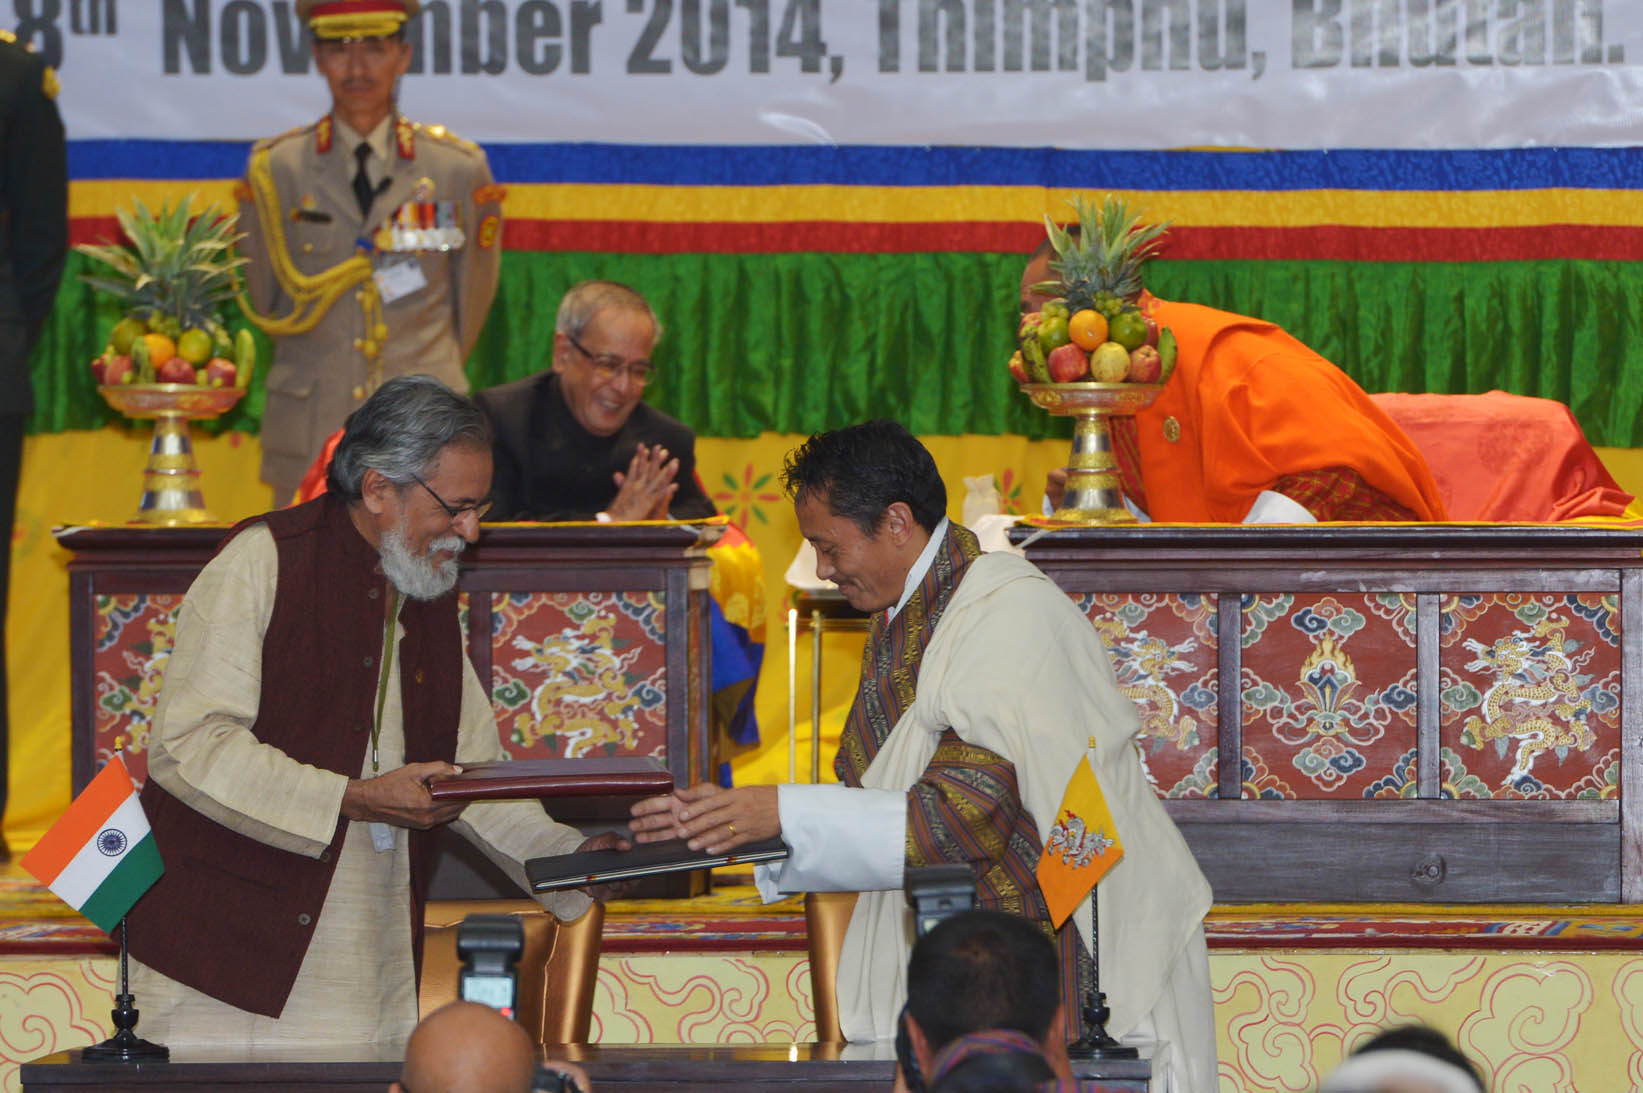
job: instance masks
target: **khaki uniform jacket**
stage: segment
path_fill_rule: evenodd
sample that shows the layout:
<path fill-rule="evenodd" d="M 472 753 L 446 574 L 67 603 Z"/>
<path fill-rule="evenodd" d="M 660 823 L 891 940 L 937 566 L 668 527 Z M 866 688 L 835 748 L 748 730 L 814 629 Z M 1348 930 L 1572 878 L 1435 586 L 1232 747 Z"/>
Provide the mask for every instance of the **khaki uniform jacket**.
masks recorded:
<path fill-rule="evenodd" d="M 427 285 L 382 306 L 388 332 L 374 367 L 360 349 L 367 334 L 359 289 L 343 294 L 310 332 L 276 338 L 273 364 L 266 378 L 267 399 L 262 422 L 262 478 L 273 486 L 294 490 L 326 439 L 382 380 L 405 374 L 429 373 L 459 392 L 468 390 L 462 367 L 479 334 L 496 291 L 500 265 L 501 187 L 494 185 L 484 151 L 440 128 L 395 119 L 387 186 L 372 203 L 369 224 L 361 214 L 351 185 L 356 166 L 352 150 L 333 138 L 330 117 L 265 142 L 279 203 L 277 212 L 289 256 L 300 273 L 317 276 L 354 256 L 359 242 L 413 196 L 421 179 L 432 183 L 432 202 L 457 202 L 465 242 L 459 250 L 414 252 Z M 248 297 L 258 313 L 281 318 L 294 306 L 278 283 L 268 256 L 272 241 L 265 238 L 247 185 L 241 192 L 240 222 Z M 377 255 L 376 265 L 407 255 Z"/>

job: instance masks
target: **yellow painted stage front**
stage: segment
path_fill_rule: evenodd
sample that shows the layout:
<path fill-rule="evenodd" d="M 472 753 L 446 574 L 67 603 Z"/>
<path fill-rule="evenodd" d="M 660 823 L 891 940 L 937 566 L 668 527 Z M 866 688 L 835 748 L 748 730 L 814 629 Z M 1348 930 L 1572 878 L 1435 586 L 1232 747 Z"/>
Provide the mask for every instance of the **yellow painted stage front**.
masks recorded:
<path fill-rule="evenodd" d="M 1643 1091 L 1643 955 L 1607 952 L 1529 953 L 1523 952 L 1212 950 L 1210 959 L 1219 1063 L 1219 1093 L 1308 1093 L 1351 1047 L 1389 1024 L 1422 1021 L 1449 1034 L 1488 1075 L 1490 1093 L 1615 1093 Z M 800 953 L 724 953 L 605 954 L 598 971 L 592 1039 L 605 1043 L 804 1043 L 815 1038 L 808 965 Z M 109 1017 L 117 961 L 111 957 L 48 958 L 0 957 L 0 1091 L 17 1091 L 19 1062 L 98 1041 L 112 1032 Z"/>

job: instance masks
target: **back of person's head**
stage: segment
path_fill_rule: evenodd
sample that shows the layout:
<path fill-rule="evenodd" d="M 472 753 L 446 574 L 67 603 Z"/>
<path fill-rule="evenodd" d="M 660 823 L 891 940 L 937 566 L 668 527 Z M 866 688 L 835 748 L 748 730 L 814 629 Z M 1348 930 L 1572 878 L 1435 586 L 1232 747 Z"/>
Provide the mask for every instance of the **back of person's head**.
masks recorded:
<path fill-rule="evenodd" d="M 916 523 L 926 532 L 932 532 L 946 513 L 947 499 L 946 487 L 928 450 L 899 423 L 886 419 L 881 419 L 814 435 L 787 457 L 783 477 L 784 487 L 796 503 L 810 496 L 826 496 L 830 513 L 850 520 L 868 537 L 874 534 L 888 506 L 898 501 L 907 504 Z"/>
<path fill-rule="evenodd" d="M 596 315 L 608 308 L 637 311 L 650 318 L 655 340 L 661 340 L 662 326 L 647 300 L 636 290 L 620 282 L 597 280 L 588 280 L 574 285 L 561 299 L 556 315 L 555 330 L 574 339 L 581 338 Z"/>
<path fill-rule="evenodd" d="M 928 1093 L 1031 1093 L 1042 1084 L 1056 1079 L 1056 1073 L 1043 1055 L 1037 1042 L 1024 1034 L 1003 1030 L 988 1030 L 959 1037 L 946 1046 L 936 1058 Z"/>
<path fill-rule="evenodd" d="M 1408 1025 L 1386 1029 L 1358 1047 L 1322 1084 L 1319 1093 L 1487 1093 L 1487 1088 L 1475 1065 L 1442 1033 L 1428 1026 Z"/>
<path fill-rule="evenodd" d="M 426 477 L 447 445 L 460 444 L 489 452 L 493 435 L 487 418 L 475 403 L 429 376 L 417 375 L 389 379 L 349 416 L 327 472 L 327 491 L 348 502 L 361 499 L 365 472 L 372 468 L 397 485 L 410 485 L 416 476 Z"/>
<path fill-rule="evenodd" d="M 536 1047 L 524 1030 L 492 1008 L 460 1000 L 446 1005 L 421 1020 L 408 1041 L 401 1080 L 396 1086 L 397 1093 L 531 1093 L 536 1069 Z"/>
<path fill-rule="evenodd" d="M 1026 1035 L 1035 1045 L 1047 1039 L 1060 1002 L 1060 968 L 1057 953 L 1043 930 L 1023 917 L 998 911 L 967 911 L 944 920 L 916 942 L 908 966 L 908 1012 L 922 1031 L 932 1052 L 938 1052 L 963 1035 L 989 1029 L 1011 1030 Z"/>

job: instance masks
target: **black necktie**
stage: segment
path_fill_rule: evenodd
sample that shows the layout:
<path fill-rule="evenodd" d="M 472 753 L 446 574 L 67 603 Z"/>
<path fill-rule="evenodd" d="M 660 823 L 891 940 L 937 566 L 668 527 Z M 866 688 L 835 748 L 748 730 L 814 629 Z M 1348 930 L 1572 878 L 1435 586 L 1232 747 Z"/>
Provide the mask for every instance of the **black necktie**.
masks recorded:
<path fill-rule="evenodd" d="M 369 143 L 361 141 L 356 147 L 354 154 L 358 165 L 351 184 L 363 217 L 368 215 L 375 196 L 375 190 L 369 178 L 366 167 L 367 161 L 371 154 Z"/>

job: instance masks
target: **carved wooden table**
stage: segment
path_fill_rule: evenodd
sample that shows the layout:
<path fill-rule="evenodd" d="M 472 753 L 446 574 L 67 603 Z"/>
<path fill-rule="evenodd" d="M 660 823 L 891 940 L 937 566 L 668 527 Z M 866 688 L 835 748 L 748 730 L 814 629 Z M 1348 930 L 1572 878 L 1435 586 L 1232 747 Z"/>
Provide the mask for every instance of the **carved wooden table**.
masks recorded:
<path fill-rule="evenodd" d="M 1314 527 L 1166 526 L 1012 531 L 1031 559 L 1062 586 L 1102 633 L 1124 692 L 1140 705 L 1142 760 L 1222 901 L 1643 901 L 1643 741 L 1643 528 L 1595 525 L 1322 525 Z"/>

